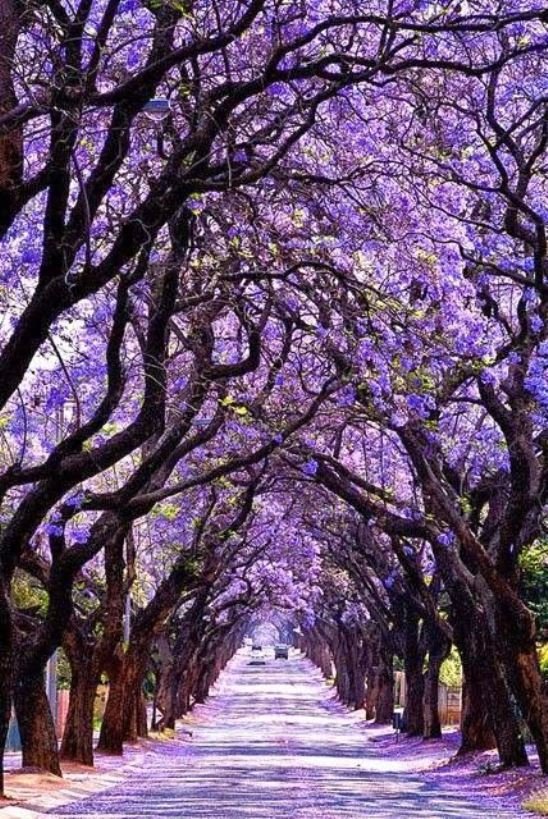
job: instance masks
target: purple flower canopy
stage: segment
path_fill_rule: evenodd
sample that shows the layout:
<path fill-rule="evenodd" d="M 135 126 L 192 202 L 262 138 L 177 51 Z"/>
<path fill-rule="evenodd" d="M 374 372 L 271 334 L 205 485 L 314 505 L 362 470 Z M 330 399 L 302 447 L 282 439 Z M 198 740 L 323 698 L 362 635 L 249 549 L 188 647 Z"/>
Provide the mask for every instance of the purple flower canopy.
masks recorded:
<path fill-rule="evenodd" d="M 546 9 L 539 1 L 469 3 L 397 0 L 287 2 L 92 0 L 74 7 L 69 3 L 36 4 L 24 19 L 7 3 L 0 88 L 0 497 L 0 619 L 14 646 L 0 642 L 0 667 L 8 669 L 0 695 L 6 704 L 61 645 L 86 644 L 95 679 L 116 656 L 134 682 L 139 668 L 153 667 L 168 724 L 178 719 L 157 655 L 182 653 L 181 702 L 201 699 L 255 621 L 276 620 L 330 675 L 336 663 L 340 697 L 351 703 L 367 672 L 351 693 L 344 687 L 360 656 L 390 685 L 394 657 L 411 668 L 411 621 L 417 623 L 417 652 L 433 667 L 436 648 L 453 646 L 466 669 L 478 668 L 477 645 L 486 678 L 505 680 L 494 697 L 479 676 L 474 685 L 505 765 L 525 761 L 516 702 L 548 770 L 548 751 L 533 609 L 544 540 L 548 375 L 546 125 Z M 94 728 L 76 751 L 89 765 Z M 83 677 L 73 650 L 74 686 Z M 437 724 L 431 713 L 412 732 Z"/>

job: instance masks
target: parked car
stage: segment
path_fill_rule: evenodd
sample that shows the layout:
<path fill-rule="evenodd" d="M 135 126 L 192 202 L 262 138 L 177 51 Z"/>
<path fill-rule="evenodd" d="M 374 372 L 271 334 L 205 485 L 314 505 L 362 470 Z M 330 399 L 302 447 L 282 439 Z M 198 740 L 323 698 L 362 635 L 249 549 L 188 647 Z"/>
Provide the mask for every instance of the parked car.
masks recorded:
<path fill-rule="evenodd" d="M 289 659 L 289 646 L 285 644 L 276 644 L 274 650 L 275 659 Z"/>

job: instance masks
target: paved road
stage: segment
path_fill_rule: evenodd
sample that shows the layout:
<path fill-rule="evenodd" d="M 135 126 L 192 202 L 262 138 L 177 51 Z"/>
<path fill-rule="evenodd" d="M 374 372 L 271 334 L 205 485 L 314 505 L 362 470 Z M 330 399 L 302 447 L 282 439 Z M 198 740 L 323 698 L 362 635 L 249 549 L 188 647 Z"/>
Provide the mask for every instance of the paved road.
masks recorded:
<path fill-rule="evenodd" d="M 180 817 L 218 819 L 341 819 L 364 817 L 440 819 L 477 819 L 483 814 L 489 817 L 516 817 L 516 812 L 502 810 L 498 804 L 462 792 L 407 772 L 401 759 L 387 759 L 367 738 L 355 719 L 333 701 L 332 694 L 307 661 L 295 658 L 285 661 L 269 659 L 265 666 L 249 666 L 249 657 L 237 656 L 224 675 L 220 689 L 199 712 L 191 743 L 166 743 L 165 750 L 148 756 L 144 770 L 134 773 L 123 785 L 57 810 L 55 815 L 104 819 L 126 817 Z"/>

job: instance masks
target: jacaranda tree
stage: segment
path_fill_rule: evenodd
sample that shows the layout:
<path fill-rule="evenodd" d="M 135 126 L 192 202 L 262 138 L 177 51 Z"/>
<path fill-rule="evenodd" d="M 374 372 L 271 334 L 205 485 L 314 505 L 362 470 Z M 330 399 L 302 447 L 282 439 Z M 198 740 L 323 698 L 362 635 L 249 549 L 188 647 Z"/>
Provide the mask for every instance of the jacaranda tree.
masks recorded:
<path fill-rule="evenodd" d="M 455 644 L 462 661 L 465 684 L 462 751 L 495 745 L 505 765 L 527 763 L 520 721 L 526 721 L 548 772 L 548 716 L 537 654 L 537 629 L 521 580 L 523 557 L 542 537 L 547 495 L 547 194 L 546 9 L 536 0 L 437 3 L 427 0 L 100 0 L 0 0 L 0 201 L 2 322 L 0 332 L 0 755 L 13 706 L 21 728 L 24 763 L 60 773 L 58 744 L 42 680 L 47 659 L 62 645 L 72 673 L 71 704 L 61 754 L 85 763 L 93 761 L 93 698 L 101 675 L 108 675 L 110 692 L 99 746 L 120 754 L 124 741 L 146 732 L 141 685 L 153 669 L 162 724 L 169 726 L 206 693 L 250 626 L 268 616 L 283 622 L 328 677 L 335 666 L 339 696 L 382 722 L 391 718 L 393 657 L 401 658 L 409 681 L 408 732 L 438 737 L 437 688 L 441 663 Z"/>

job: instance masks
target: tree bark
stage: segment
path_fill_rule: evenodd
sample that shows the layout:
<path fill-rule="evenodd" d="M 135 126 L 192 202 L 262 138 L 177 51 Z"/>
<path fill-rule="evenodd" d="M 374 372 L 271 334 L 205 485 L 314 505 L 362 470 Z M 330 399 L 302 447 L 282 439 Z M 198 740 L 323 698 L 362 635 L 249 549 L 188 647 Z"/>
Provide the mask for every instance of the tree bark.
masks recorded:
<path fill-rule="evenodd" d="M 378 658 L 378 662 L 376 678 L 375 722 L 378 724 L 391 724 L 393 719 L 394 707 L 394 685 L 393 662 L 393 655 L 390 649 L 385 646 L 383 646 L 382 637 Z"/>
<path fill-rule="evenodd" d="M 371 720 L 375 718 L 376 714 L 376 705 L 378 698 L 378 692 L 377 688 L 379 680 L 378 674 L 376 666 L 370 666 L 367 671 L 366 682 L 365 716 L 367 720 Z"/>
<path fill-rule="evenodd" d="M 15 687 L 14 703 L 20 732 L 23 751 L 22 755 L 23 767 L 34 767 L 51 773 L 57 776 L 62 776 L 59 759 L 59 753 L 55 727 L 45 689 L 43 673 L 19 678 Z"/>
<path fill-rule="evenodd" d="M 61 758 L 78 762 L 85 765 L 93 766 L 93 724 L 95 699 L 99 675 L 98 671 L 97 640 L 89 637 L 73 618 L 65 632 L 63 643 L 63 647 L 71 668 L 71 682 L 68 713 L 61 745 Z"/>
<path fill-rule="evenodd" d="M 441 665 L 449 654 L 451 646 L 450 642 L 440 629 L 435 624 L 425 624 L 428 653 L 428 664 L 425 676 L 423 711 L 424 711 L 424 728 L 423 735 L 424 739 L 430 739 L 441 738 L 442 734 L 438 703 L 439 695 L 439 680 Z"/>
<path fill-rule="evenodd" d="M 0 576 L 0 798 L 4 795 L 5 784 L 4 779 L 4 761 L 5 749 L 11 714 L 14 684 L 15 658 L 15 639 L 10 599 L 7 585 Z"/>
<path fill-rule="evenodd" d="M 18 189 L 23 177 L 23 128 L 19 125 L 0 135 L 0 229 L 3 234 L 13 218 L 16 206 Z M 21 26 L 21 12 L 24 6 L 15 0 L 3 0 L 0 4 L 0 26 L 2 34 L 2 54 L 0 60 L 0 113 L 4 114 L 18 105 L 13 78 L 13 67 L 17 41 Z"/>
<path fill-rule="evenodd" d="M 93 730 L 94 708 L 97 686 L 91 667 L 92 663 L 87 660 L 77 664 L 71 663 L 72 675 L 68 712 L 60 752 L 62 759 L 71 760 L 92 767 L 94 763 L 93 752 Z"/>
<path fill-rule="evenodd" d="M 406 678 L 407 694 L 405 709 L 405 731 L 410 736 L 419 736 L 423 734 L 424 728 L 424 713 L 423 709 L 424 687 L 424 678 L 423 671 L 425 652 L 420 643 L 420 624 L 419 617 L 410 608 L 406 606 L 404 632 L 404 665 Z"/>
<path fill-rule="evenodd" d="M 148 732 L 146 705 L 143 690 L 143 685 L 146 672 L 146 660 L 149 641 L 145 640 L 141 641 L 135 640 L 124 656 L 123 666 L 121 674 L 123 679 L 124 741 L 137 742 L 139 738 L 147 738 Z"/>
<path fill-rule="evenodd" d="M 457 754 L 462 755 L 470 752 L 493 749 L 497 746 L 485 694 L 483 680 L 474 680 L 474 676 L 470 671 L 468 675 L 464 675 L 462 695 L 461 728 L 461 743 Z"/>
<path fill-rule="evenodd" d="M 504 674 L 503 664 L 494 651 L 488 627 L 481 612 L 476 610 L 476 615 L 473 623 L 467 623 L 463 617 L 459 617 L 458 625 L 455 629 L 455 638 L 462 660 L 465 683 L 465 698 L 463 712 L 463 732 L 462 745 L 459 753 L 484 747 L 489 741 L 489 729 L 492 729 L 501 763 L 505 767 L 519 767 L 529 764 L 517 716 L 511 700 L 508 684 Z"/>
<path fill-rule="evenodd" d="M 124 719 L 124 693 L 123 658 L 119 647 L 108 669 L 109 685 L 106 707 L 102 722 L 97 749 L 112 755 L 123 755 L 124 730 L 125 726 Z"/>
<path fill-rule="evenodd" d="M 548 700 L 545 693 L 536 646 L 536 626 L 533 616 L 526 610 L 520 612 L 520 617 L 515 617 L 498 605 L 495 618 L 497 651 L 503 659 L 508 678 L 524 720 L 532 734 L 538 752 L 541 769 L 544 774 L 548 774 Z"/>
<path fill-rule="evenodd" d="M 329 649 L 322 637 L 312 630 L 306 637 L 303 643 L 304 653 L 312 663 L 318 667 L 322 674 L 326 679 L 330 679 L 333 673 L 332 662 Z"/>
<path fill-rule="evenodd" d="M 335 685 L 339 699 L 350 708 L 357 710 L 365 707 L 366 694 L 365 689 L 365 657 L 362 645 L 361 635 L 354 630 L 346 627 L 339 622 L 331 644 L 336 672 Z"/>

